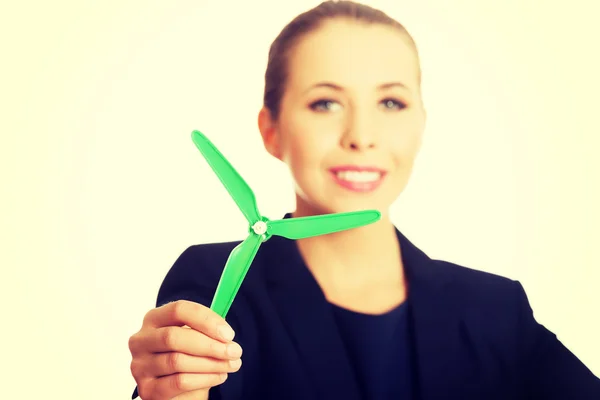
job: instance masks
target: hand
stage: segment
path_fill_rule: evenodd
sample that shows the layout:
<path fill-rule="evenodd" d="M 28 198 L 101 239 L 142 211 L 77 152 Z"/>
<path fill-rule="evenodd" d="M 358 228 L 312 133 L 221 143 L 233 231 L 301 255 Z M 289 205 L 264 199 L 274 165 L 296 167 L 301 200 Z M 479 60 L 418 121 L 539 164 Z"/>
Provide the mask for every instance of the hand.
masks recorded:
<path fill-rule="evenodd" d="M 242 348 L 233 341 L 234 332 L 224 319 L 207 307 L 197 303 L 184 300 L 170 303 L 151 310 L 145 315 L 141 329 L 129 338 L 129 347 L 132 357 L 131 372 L 138 386 L 138 392 L 141 400 L 167 400 L 208 399 L 209 388 L 222 384 L 226 379 L 229 373 L 238 371 L 241 365 Z"/>

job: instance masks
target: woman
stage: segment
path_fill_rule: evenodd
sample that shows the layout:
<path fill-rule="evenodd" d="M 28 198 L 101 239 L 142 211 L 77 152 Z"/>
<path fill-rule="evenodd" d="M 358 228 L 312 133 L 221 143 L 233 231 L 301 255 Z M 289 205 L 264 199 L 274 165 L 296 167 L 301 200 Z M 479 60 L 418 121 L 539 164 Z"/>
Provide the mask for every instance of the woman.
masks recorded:
<path fill-rule="evenodd" d="M 267 152 L 288 165 L 296 184 L 297 209 L 285 218 L 376 208 L 382 212 L 381 221 L 363 228 L 296 241 L 273 237 L 262 245 L 225 321 L 208 308 L 229 253 L 239 242 L 191 246 L 181 255 L 167 275 L 158 294 L 157 308 L 147 312 L 142 329 L 131 337 L 132 369 L 142 400 L 169 399 L 328 399 L 512 399 L 600 399 L 600 381 L 547 330 L 535 321 L 522 286 L 515 281 L 427 257 L 392 225 L 387 211 L 405 187 L 421 143 L 426 114 L 421 97 L 419 57 L 412 38 L 400 24 L 379 11 L 353 2 L 327 2 L 297 17 L 283 30 L 270 49 L 263 108 L 258 115 L 259 128 Z"/>

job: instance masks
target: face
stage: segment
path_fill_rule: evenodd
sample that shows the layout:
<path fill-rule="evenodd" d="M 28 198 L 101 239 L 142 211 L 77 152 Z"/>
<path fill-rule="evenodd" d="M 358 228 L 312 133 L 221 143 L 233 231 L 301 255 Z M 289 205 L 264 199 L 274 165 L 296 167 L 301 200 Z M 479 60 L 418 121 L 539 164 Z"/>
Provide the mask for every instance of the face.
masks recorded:
<path fill-rule="evenodd" d="M 420 96 L 418 59 L 415 52 L 404 35 L 396 29 L 382 25 L 366 25 L 344 20 L 328 22 L 319 29 L 305 36 L 298 43 L 288 61 L 288 79 L 281 103 L 279 119 L 274 122 L 266 109 L 260 110 L 259 125 L 266 149 L 273 155 L 288 165 L 296 185 L 297 208 L 294 217 L 371 209 L 377 209 L 387 216 L 389 208 L 406 186 L 421 142 L 425 119 L 425 113 Z"/>

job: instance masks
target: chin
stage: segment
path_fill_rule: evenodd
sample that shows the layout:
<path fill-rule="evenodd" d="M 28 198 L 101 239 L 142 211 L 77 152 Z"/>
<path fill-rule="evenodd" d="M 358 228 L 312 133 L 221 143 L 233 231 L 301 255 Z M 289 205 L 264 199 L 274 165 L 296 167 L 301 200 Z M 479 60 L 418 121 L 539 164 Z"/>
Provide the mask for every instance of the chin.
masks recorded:
<path fill-rule="evenodd" d="M 309 207 L 303 206 L 300 208 L 303 210 L 310 209 L 312 215 L 319 215 L 370 210 L 378 210 L 382 215 L 382 217 L 388 215 L 391 204 L 386 201 L 371 199 L 352 199 L 348 197 L 343 198 L 337 197 L 332 197 L 325 199 L 319 199 L 322 201 L 313 202 Z"/>
<path fill-rule="evenodd" d="M 321 215 L 369 210 L 378 210 L 384 218 L 389 214 L 389 210 L 398 196 L 397 190 L 390 190 L 389 185 L 382 185 L 378 188 L 370 192 L 356 192 L 339 187 L 338 185 L 330 186 L 326 184 L 325 186 L 313 187 L 305 186 L 306 190 L 301 190 L 300 186 L 296 184 L 296 213 L 303 216 L 316 215 Z"/>
<path fill-rule="evenodd" d="M 347 205 L 343 205 L 337 206 L 333 212 L 340 213 L 360 211 L 370 210 L 374 210 L 379 211 L 382 215 L 382 217 L 388 215 L 389 211 L 389 206 L 378 204 L 349 204 Z"/>

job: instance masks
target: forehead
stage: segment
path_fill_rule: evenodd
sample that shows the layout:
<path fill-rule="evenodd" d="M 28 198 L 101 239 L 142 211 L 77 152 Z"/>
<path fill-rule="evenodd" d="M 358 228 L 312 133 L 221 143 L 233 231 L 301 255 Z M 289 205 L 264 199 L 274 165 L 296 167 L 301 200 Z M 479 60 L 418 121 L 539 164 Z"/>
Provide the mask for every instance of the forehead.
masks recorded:
<path fill-rule="evenodd" d="M 380 24 L 367 24 L 351 21 L 327 21 L 322 27 L 303 37 L 297 44 L 289 58 L 288 69 L 288 84 L 299 89 L 304 86 L 311 85 L 318 81 L 331 81 L 347 87 L 373 87 L 383 82 L 400 81 L 410 88 L 417 89 L 419 77 L 419 67 L 416 53 L 405 34 L 396 28 Z"/>

